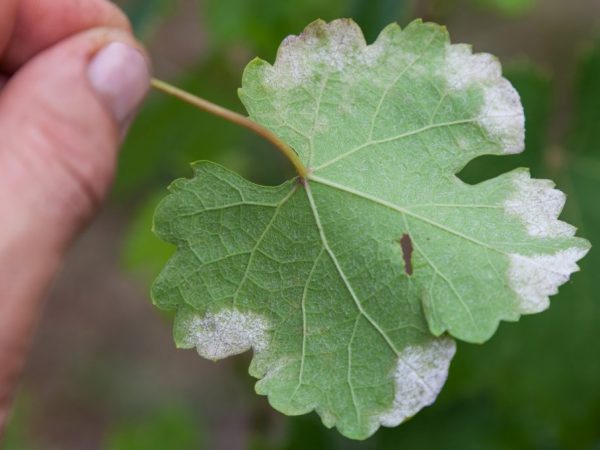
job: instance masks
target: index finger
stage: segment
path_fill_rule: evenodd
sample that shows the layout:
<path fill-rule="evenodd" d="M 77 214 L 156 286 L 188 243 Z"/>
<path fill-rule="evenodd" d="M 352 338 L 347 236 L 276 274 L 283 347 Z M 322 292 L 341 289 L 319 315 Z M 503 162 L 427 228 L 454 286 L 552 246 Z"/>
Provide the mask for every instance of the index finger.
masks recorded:
<path fill-rule="evenodd" d="M 18 69 L 33 56 L 65 38 L 90 28 L 101 27 L 121 28 L 129 31 L 130 27 L 128 19 L 117 6 L 107 0 L 0 0 L 0 18 L 0 25 L 4 30 L 4 9 L 10 12 L 12 7 L 14 12 L 16 4 L 16 14 L 13 12 L 13 22 L 12 31 L 5 44 L 4 53 L 0 46 L 0 69 L 6 73 L 12 73 Z"/>

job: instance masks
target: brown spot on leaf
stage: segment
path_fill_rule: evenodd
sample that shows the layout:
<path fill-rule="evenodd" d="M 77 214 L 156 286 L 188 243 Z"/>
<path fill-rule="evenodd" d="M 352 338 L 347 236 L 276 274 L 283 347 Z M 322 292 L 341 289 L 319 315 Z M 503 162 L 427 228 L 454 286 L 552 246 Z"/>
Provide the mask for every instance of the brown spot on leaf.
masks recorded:
<path fill-rule="evenodd" d="M 411 276 L 413 272 L 412 261 L 412 256 L 413 248 L 411 239 L 408 234 L 403 234 L 400 240 L 400 244 L 403 256 L 404 264 L 404 269 L 407 275 Z"/>

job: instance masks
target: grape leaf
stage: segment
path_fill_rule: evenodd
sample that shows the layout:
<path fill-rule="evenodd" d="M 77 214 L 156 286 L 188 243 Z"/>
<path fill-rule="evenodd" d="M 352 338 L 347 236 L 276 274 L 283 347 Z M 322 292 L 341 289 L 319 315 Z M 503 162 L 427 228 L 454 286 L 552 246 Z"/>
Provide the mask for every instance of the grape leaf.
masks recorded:
<path fill-rule="evenodd" d="M 158 307 L 177 310 L 174 335 L 178 347 L 196 348 L 202 356 L 216 360 L 251 349 L 255 350 L 249 373 L 259 379 L 255 388 L 278 410 L 293 415 L 316 410 L 327 426 L 336 426 L 346 437 L 366 438 L 380 426 L 395 426 L 434 401 L 443 384 L 455 349 L 451 336 L 470 342 L 484 342 L 495 332 L 499 322 L 546 309 L 549 297 L 577 268 L 576 262 L 589 250 L 587 241 L 574 237 L 575 228 L 557 219 L 565 199 L 549 180 L 533 180 L 524 168 L 475 185 L 464 184 L 455 174 L 470 160 L 483 154 L 513 154 L 523 150 L 523 112 L 517 93 L 501 75 L 499 63 L 489 54 L 472 54 L 469 46 L 451 44 L 443 26 L 415 21 L 402 31 L 396 24 L 386 27 L 374 44 L 367 46 L 359 28 L 350 19 L 310 24 L 301 35 L 286 38 L 273 66 L 257 58 L 247 66 L 239 94 L 252 119 L 272 130 L 296 151 L 309 173 L 276 187 L 258 186 L 217 165 L 205 161 L 193 164 L 194 178 L 175 181 L 155 214 L 155 231 L 164 240 L 177 245 L 177 251 L 153 285 L 152 296 Z"/>

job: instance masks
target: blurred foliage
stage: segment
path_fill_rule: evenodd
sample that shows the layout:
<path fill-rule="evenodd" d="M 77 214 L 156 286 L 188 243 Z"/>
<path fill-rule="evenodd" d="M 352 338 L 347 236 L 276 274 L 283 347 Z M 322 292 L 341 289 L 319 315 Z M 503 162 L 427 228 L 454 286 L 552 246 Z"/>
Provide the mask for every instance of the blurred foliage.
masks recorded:
<path fill-rule="evenodd" d="M 0 437 L 0 448 L 3 450 L 38 450 L 39 448 L 31 435 L 32 421 L 32 399 L 22 389 L 11 411 L 5 435 Z"/>
<path fill-rule="evenodd" d="M 590 45 L 585 49 L 579 65 L 576 88 L 574 92 L 575 111 L 574 115 L 575 119 L 573 124 L 570 145 L 573 150 L 579 153 L 584 153 L 589 156 L 598 158 L 598 151 L 600 139 L 600 39 L 594 44 Z"/>
<path fill-rule="evenodd" d="M 535 7 L 536 0 L 474 0 L 475 4 L 477 4 L 500 13 L 509 16 L 516 16 L 521 15 L 530 11 Z"/>
<path fill-rule="evenodd" d="M 118 0 L 117 2 L 123 9 L 131 21 L 135 34 L 142 39 L 146 37 L 152 33 L 156 27 L 160 25 L 174 10 L 175 2 L 167 0 Z"/>
<path fill-rule="evenodd" d="M 257 54 L 264 58 L 272 58 L 279 44 L 286 35 L 298 33 L 310 22 L 319 17 L 328 21 L 343 15 L 345 0 L 305 0 L 301 2 L 262 0 L 208 0 L 202 3 L 205 20 L 205 25 L 208 29 L 216 47 L 234 44 L 248 48 L 253 54 Z"/>
<path fill-rule="evenodd" d="M 177 408 L 167 407 L 143 418 L 133 421 L 117 424 L 109 432 L 104 450 L 162 450 L 166 449 L 189 450 L 199 450 L 203 448 L 202 439 L 197 420 L 191 411 L 183 408 Z"/>
<path fill-rule="evenodd" d="M 174 252 L 174 246 L 156 238 L 150 225 L 153 221 L 154 212 L 159 202 L 165 196 L 163 190 L 160 193 L 150 196 L 148 200 L 141 205 L 131 223 L 127 234 L 127 238 L 124 243 L 122 261 L 125 268 L 136 275 L 139 279 L 148 283 L 152 281 L 158 274 Z"/>
<path fill-rule="evenodd" d="M 408 4 L 408 0 L 352 0 L 347 3 L 343 16 L 353 18 L 361 27 L 368 43 L 375 40 L 380 31 L 391 22 L 396 21 L 402 24 L 408 19 Z"/>
<path fill-rule="evenodd" d="M 300 2 L 291 1 L 251 0 L 208 0 L 203 3 L 203 11 L 206 16 L 205 24 L 214 40 L 213 45 L 219 47 L 229 44 L 239 45 L 267 60 L 273 60 L 276 50 L 283 38 L 290 34 L 299 34 L 307 24 L 319 18 L 327 21 L 342 17 L 352 17 L 362 28 L 368 41 L 374 40 L 383 27 L 394 21 L 406 20 L 408 13 L 408 0 L 304 0 Z M 230 12 L 236 10 L 236 15 Z"/>

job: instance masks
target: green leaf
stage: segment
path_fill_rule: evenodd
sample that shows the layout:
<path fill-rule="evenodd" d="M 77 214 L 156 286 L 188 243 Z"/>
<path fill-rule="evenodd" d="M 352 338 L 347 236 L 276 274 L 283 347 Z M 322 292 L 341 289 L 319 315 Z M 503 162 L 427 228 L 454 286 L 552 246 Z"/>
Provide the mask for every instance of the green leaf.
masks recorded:
<path fill-rule="evenodd" d="M 284 139 L 298 154 L 310 174 L 275 187 L 258 186 L 217 165 L 205 162 L 193 164 L 194 178 L 176 181 L 155 214 L 155 229 L 160 238 L 177 245 L 177 251 L 154 284 L 152 294 L 158 307 L 177 310 L 174 339 L 180 348 L 196 347 L 201 356 L 217 359 L 254 349 L 250 373 L 259 379 L 256 387 L 279 411 L 294 415 L 316 410 L 327 426 L 336 426 L 346 437 L 366 438 L 381 425 L 395 426 L 434 401 L 444 383 L 455 344 L 445 333 L 470 342 L 483 342 L 493 334 L 499 322 L 546 309 L 549 297 L 577 268 L 576 262 L 588 251 L 588 241 L 574 237 L 575 228 L 557 219 L 565 198 L 548 180 L 533 180 L 523 168 L 473 186 L 464 183 L 454 175 L 475 156 L 519 153 L 524 145 L 523 113 L 517 92 L 501 75 L 499 63 L 488 54 L 473 55 L 467 45 L 450 45 L 445 28 L 415 21 L 403 31 L 395 24 L 386 28 L 373 45 L 367 47 L 360 29 L 349 19 L 330 22 L 315 21 L 299 36 L 285 39 L 272 66 L 257 58 L 246 67 L 240 96 L 252 118 Z"/>
<path fill-rule="evenodd" d="M 338 202 L 348 204 L 350 217 L 363 208 L 377 216 L 377 223 L 391 226 L 376 238 L 390 245 L 408 233 L 415 249 L 413 282 L 419 285 L 432 334 L 439 335 L 446 331 L 466 341 L 482 342 L 492 335 L 500 319 L 516 320 L 520 314 L 539 311 L 547 306 L 547 299 L 575 268 L 572 264 L 584 254 L 588 243 L 573 237 L 574 228 L 556 219 L 565 199 L 549 181 L 532 180 L 523 168 L 473 187 L 462 183 L 454 176 L 469 160 L 484 154 L 514 154 L 523 150 L 523 113 L 517 93 L 500 74 L 500 65 L 488 54 L 472 55 L 468 46 L 449 44 L 446 30 L 436 25 L 415 22 L 402 32 L 396 24 L 385 29 L 375 44 L 366 48 L 360 30 L 350 21 L 336 21 L 328 26 L 318 21 L 299 38 L 289 38 L 282 46 L 274 66 L 257 59 L 247 67 L 240 95 L 252 118 L 281 135 L 298 153 L 310 170 L 306 191 L 320 210 L 335 205 L 334 214 L 344 218 Z M 538 270 L 541 265 L 553 266 L 554 271 Z"/>

